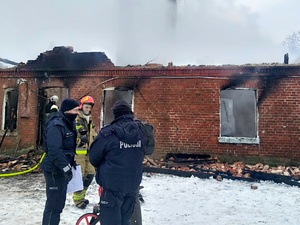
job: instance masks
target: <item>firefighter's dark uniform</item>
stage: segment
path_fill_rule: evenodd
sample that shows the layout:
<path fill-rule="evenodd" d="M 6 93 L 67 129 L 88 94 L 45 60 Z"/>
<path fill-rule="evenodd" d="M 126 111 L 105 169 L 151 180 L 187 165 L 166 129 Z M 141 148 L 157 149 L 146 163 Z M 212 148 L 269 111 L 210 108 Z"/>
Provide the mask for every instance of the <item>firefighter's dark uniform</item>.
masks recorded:
<path fill-rule="evenodd" d="M 95 130 L 95 126 L 93 123 L 91 116 L 89 116 L 89 122 L 84 116 L 82 110 L 76 119 L 76 128 L 78 132 L 77 143 L 76 153 L 75 160 L 76 158 L 76 163 L 81 165 L 81 168 L 83 180 L 83 185 L 84 189 L 73 193 L 73 200 L 76 206 L 84 209 L 89 202 L 85 199 L 85 195 L 87 190 L 93 179 L 95 172 L 95 168 L 90 164 L 89 159 L 88 152 L 89 148 L 97 134 Z M 85 142 L 81 139 L 85 138 L 87 142 Z"/>
<path fill-rule="evenodd" d="M 65 176 L 65 173 L 73 166 L 75 153 L 76 141 L 77 134 L 76 133 L 75 122 L 68 119 L 62 112 L 59 112 L 45 123 L 44 139 L 44 149 L 46 154 L 41 164 L 41 169 L 43 170 L 46 182 L 46 194 L 47 198 L 43 216 L 43 225 L 54 225 L 59 224 L 60 218 L 60 214 L 64 208 L 66 197 L 66 192 L 68 180 Z"/>
<path fill-rule="evenodd" d="M 42 120 L 43 124 L 42 122 L 43 126 L 46 122 L 49 117 L 50 119 L 51 108 L 54 104 L 55 106 L 55 103 L 50 101 L 49 101 L 46 105 L 43 110 L 43 122 Z"/>
<path fill-rule="evenodd" d="M 102 225 L 128 225 L 134 208 L 136 196 L 136 192 L 140 184 L 142 179 L 145 138 L 145 133 L 133 119 L 133 113 L 125 114 L 118 117 L 109 125 L 101 129 L 98 135 L 92 144 L 89 157 L 91 164 L 97 168 L 96 176 L 96 180 L 99 185 L 104 187 L 100 199 L 100 220 Z"/>

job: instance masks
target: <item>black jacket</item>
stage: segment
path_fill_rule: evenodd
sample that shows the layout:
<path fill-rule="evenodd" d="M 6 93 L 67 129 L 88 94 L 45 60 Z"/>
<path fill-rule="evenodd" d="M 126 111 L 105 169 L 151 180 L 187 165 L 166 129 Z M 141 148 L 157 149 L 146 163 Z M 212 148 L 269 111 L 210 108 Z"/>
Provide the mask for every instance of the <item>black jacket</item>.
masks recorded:
<path fill-rule="evenodd" d="M 145 138 L 145 134 L 144 132 L 137 122 L 135 122 L 132 115 L 124 115 L 114 120 L 110 125 L 109 125 L 102 128 L 92 144 L 89 153 L 89 158 L 92 165 L 97 168 L 96 176 L 96 180 L 99 185 L 112 191 L 117 191 L 123 193 L 133 192 L 136 191 L 142 179 L 143 165 Z"/>
<path fill-rule="evenodd" d="M 41 164 L 41 169 L 45 170 L 45 171 L 57 173 L 58 172 L 64 172 L 63 169 L 68 165 L 72 166 L 74 164 L 74 160 L 76 144 L 77 133 L 76 131 L 75 122 L 71 122 L 66 118 L 62 112 L 58 112 L 57 115 L 53 116 L 48 120 L 44 126 L 43 143 L 46 154 Z"/>

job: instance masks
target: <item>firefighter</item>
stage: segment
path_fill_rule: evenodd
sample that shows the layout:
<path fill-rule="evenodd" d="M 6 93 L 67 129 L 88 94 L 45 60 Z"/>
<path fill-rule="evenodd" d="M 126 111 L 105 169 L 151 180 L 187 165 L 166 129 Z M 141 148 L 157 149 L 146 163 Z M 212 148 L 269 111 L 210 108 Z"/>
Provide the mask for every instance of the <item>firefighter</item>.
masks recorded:
<path fill-rule="evenodd" d="M 54 96 L 50 97 L 49 101 L 46 106 L 45 109 L 46 113 L 46 117 L 48 116 L 51 110 L 51 108 L 53 105 L 57 105 L 59 98 L 57 95 L 52 95 Z"/>
<path fill-rule="evenodd" d="M 45 124 L 46 120 L 50 117 L 51 109 L 52 106 L 54 105 L 58 106 L 57 105 L 59 98 L 57 95 L 52 95 L 54 96 L 50 97 L 49 102 L 48 102 L 43 110 L 43 124 Z"/>
<path fill-rule="evenodd" d="M 53 104 L 55 105 L 52 105 L 49 113 L 47 117 L 47 120 L 51 117 L 57 114 L 58 110 L 59 110 L 57 105 Z"/>
<path fill-rule="evenodd" d="M 90 96 L 86 96 L 81 99 L 81 103 L 79 107 L 80 108 L 80 112 L 76 119 L 76 128 L 78 132 L 76 152 L 75 160 L 76 158 L 76 163 L 81 165 L 81 169 L 83 178 L 83 185 L 84 189 L 73 193 L 73 199 L 74 203 L 77 207 L 81 209 L 85 209 L 88 203 L 89 205 L 89 200 L 85 199 L 86 192 L 93 179 L 95 173 L 95 169 L 90 163 L 88 154 L 89 148 L 97 134 L 95 130 L 95 126 L 92 120 L 91 116 L 91 112 L 94 105 L 94 99 Z"/>

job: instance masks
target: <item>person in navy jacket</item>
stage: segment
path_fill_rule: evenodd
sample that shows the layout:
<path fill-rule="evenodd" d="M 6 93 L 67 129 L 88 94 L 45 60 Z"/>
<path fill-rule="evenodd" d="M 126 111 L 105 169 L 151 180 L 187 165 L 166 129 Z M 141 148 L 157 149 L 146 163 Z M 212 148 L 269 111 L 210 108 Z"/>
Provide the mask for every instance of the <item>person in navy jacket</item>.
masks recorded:
<path fill-rule="evenodd" d="M 128 225 L 134 208 L 136 193 L 140 184 L 142 179 L 145 138 L 145 134 L 142 128 L 134 120 L 134 116 L 130 106 L 125 100 L 118 100 L 112 108 L 115 119 L 108 125 L 102 128 L 92 144 L 90 149 L 89 158 L 92 165 L 97 169 L 96 176 L 96 182 L 103 187 L 103 191 L 100 197 L 100 217 L 101 225 Z"/>
<path fill-rule="evenodd" d="M 74 160 L 77 134 L 75 124 L 75 119 L 79 113 L 79 105 L 77 101 L 68 98 L 63 100 L 59 112 L 55 115 L 49 118 L 45 124 L 44 128 L 43 139 L 44 150 L 46 154 L 41 164 L 41 169 L 43 170 L 46 182 L 46 194 L 47 198 L 44 211 L 42 225 L 58 225 L 60 220 L 60 215 L 65 205 L 67 185 L 72 178 L 72 166 L 77 166 Z"/>

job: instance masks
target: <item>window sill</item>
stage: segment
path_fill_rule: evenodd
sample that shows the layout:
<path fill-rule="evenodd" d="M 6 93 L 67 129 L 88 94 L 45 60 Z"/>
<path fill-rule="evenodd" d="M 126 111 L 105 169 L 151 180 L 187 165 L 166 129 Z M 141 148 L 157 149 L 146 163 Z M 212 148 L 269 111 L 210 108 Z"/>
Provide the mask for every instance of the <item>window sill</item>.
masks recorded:
<path fill-rule="evenodd" d="M 226 143 L 243 144 L 259 144 L 260 142 L 260 141 L 259 137 L 255 138 L 243 137 L 219 137 L 218 139 L 219 143 Z"/>
<path fill-rule="evenodd" d="M 6 134 L 6 137 L 14 137 L 18 136 L 18 131 L 14 130 L 16 131 L 10 132 L 9 130 Z M 0 130 L 0 136 L 2 136 L 2 138 L 5 132 L 5 130 Z"/>

